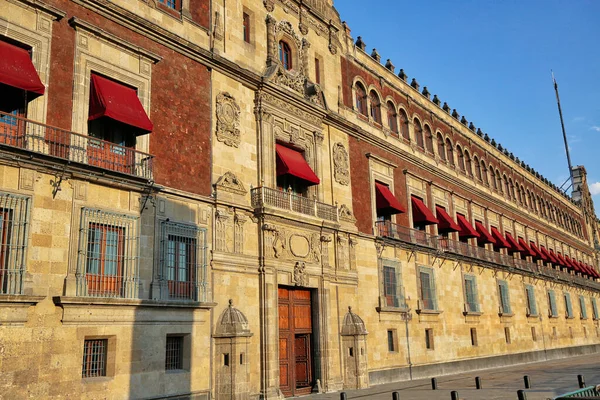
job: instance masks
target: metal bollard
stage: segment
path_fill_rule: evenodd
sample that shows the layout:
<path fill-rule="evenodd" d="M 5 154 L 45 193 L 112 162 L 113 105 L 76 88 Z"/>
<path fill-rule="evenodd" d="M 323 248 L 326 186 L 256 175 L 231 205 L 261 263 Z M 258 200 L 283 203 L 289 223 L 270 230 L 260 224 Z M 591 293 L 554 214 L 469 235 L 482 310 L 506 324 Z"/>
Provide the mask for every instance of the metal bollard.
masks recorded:
<path fill-rule="evenodd" d="M 518 400 L 527 400 L 527 396 L 525 391 L 523 390 L 517 390 Z"/>
<path fill-rule="evenodd" d="M 437 390 L 437 379 L 435 378 L 431 378 L 431 382 L 432 390 Z"/>
<path fill-rule="evenodd" d="M 522 378 L 524 379 L 524 383 L 525 389 L 530 389 L 531 387 L 529 376 L 526 375 Z"/>
<path fill-rule="evenodd" d="M 347 396 L 345 392 L 341 392 L 340 395 L 340 400 L 347 400 Z"/>
<path fill-rule="evenodd" d="M 451 400 L 459 400 L 459 395 L 457 391 L 452 391 L 451 394 Z"/>
<path fill-rule="evenodd" d="M 481 378 L 479 377 L 475 377 L 476 390 L 477 389 L 482 389 Z"/>
<path fill-rule="evenodd" d="M 585 388 L 586 384 L 585 383 L 585 379 L 583 375 L 577 375 L 579 387 L 581 389 Z"/>
<path fill-rule="evenodd" d="M 393 392 L 392 395 L 392 400 L 400 400 L 399 392 Z"/>

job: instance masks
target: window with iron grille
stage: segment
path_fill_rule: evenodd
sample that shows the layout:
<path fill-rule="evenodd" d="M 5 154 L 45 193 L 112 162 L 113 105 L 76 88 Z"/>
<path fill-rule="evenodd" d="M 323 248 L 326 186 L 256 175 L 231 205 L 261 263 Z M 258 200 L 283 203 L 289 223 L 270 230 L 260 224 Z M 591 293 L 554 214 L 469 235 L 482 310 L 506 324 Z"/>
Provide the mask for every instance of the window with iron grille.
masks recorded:
<path fill-rule="evenodd" d="M 173 299 L 201 301 L 205 299 L 206 283 L 206 255 L 205 230 L 201 230 L 197 226 L 168 221 L 163 221 L 161 232 L 161 258 L 160 279 L 166 282 L 166 286 L 168 298 Z"/>
<path fill-rule="evenodd" d="M 558 317 L 558 312 L 557 307 L 555 294 L 553 290 L 548 290 L 547 294 L 548 296 L 548 300 L 550 315 L 548 316 L 553 317 Z"/>
<path fill-rule="evenodd" d="M 528 316 L 536 316 L 538 315 L 537 311 L 537 307 L 535 297 L 534 287 L 531 285 L 526 285 L 527 304 Z"/>
<path fill-rule="evenodd" d="M 25 272 L 27 242 L 30 212 L 30 201 L 28 197 L 0 192 L 0 294 L 22 294 L 23 288 L 23 276 Z"/>
<path fill-rule="evenodd" d="M 430 329 L 425 329 L 425 341 L 426 349 L 433 350 L 434 348 L 434 342 L 433 329 L 429 328 Z"/>
<path fill-rule="evenodd" d="M 383 260 L 383 295 L 385 299 L 385 307 L 394 307 L 407 308 L 404 297 L 401 276 L 401 271 L 400 264 L 391 260 Z"/>
<path fill-rule="evenodd" d="M 510 298 L 509 293 L 509 288 L 507 282 L 499 279 L 498 284 L 499 294 L 500 306 L 500 310 L 502 314 L 511 314 Z"/>
<path fill-rule="evenodd" d="M 464 277 L 465 295 L 466 311 L 471 312 L 479 312 L 478 296 L 477 289 L 476 280 L 475 276 L 471 275 L 465 275 Z"/>
<path fill-rule="evenodd" d="M 165 370 L 183 370 L 183 354 L 184 336 L 167 336 L 166 341 L 166 349 Z"/>
<path fill-rule="evenodd" d="M 591 298 L 593 314 L 593 319 L 596 320 L 600 319 L 599 310 L 598 312 L 597 302 L 596 298 Z"/>
<path fill-rule="evenodd" d="M 424 267 L 420 267 L 419 274 L 420 292 L 421 308 L 425 310 L 437 310 L 436 289 L 435 284 L 434 273 L 433 269 Z"/>
<path fill-rule="evenodd" d="M 573 312 L 570 294 L 568 293 L 564 293 L 564 297 L 566 313 L 566 317 L 569 318 L 573 318 Z"/>
<path fill-rule="evenodd" d="M 80 223 L 80 234 L 78 256 L 78 269 L 76 275 L 78 296 L 101 297 L 115 297 L 136 298 L 139 279 L 139 218 L 122 214 L 118 214 L 95 209 L 83 208 Z"/>
<path fill-rule="evenodd" d="M 579 298 L 579 302 L 581 317 L 583 319 L 587 319 L 587 312 L 585 302 L 585 297 L 582 295 L 580 295 Z"/>
<path fill-rule="evenodd" d="M 106 366 L 107 358 L 108 340 L 105 339 L 84 340 L 83 358 L 82 369 L 82 377 L 86 378 L 106 376 Z"/>
<path fill-rule="evenodd" d="M 506 327 L 504 328 L 505 334 L 505 338 L 506 344 L 510 344 L 511 342 L 511 340 L 510 327 Z"/>

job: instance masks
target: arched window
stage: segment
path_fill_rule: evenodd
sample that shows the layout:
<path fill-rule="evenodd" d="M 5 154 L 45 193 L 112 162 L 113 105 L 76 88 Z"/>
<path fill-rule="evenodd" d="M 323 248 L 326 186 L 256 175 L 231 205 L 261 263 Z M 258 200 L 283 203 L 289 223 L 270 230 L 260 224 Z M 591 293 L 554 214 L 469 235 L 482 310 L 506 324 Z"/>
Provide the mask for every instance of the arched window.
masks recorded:
<path fill-rule="evenodd" d="M 456 148 L 457 154 L 458 166 L 460 171 L 465 172 L 465 166 L 464 155 L 462 149 L 460 145 L 457 145 Z"/>
<path fill-rule="evenodd" d="M 484 184 L 489 186 L 489 180 L 488 171 L 486 167 L 485 162 L 482 160 L 481 162 L 482 176 Z"/>
<path fill-rule="evenodd" d="M 490 166 L 490 178 L 492 185 L 493 190 L 496 191 L 498 190 L 496 175 L 492 166 Z"/>
<path fill-rule="evenodd" d="M 400 117 L 400 128 L 401 134 L 404 139 L 408 141 L 410 141 L 409 127 L 409 122 L 408 117 L 406 113 L 403 109 L 400 109 L 399 115 Z"/>
<path fill-rule="evenodd" d="M 363 85 L 359 82 L 357 82 L 356 85 L 355 89 L 356 103 L 356 107 L 357 111 L 366 116 L 367 116 L 367 106 L 366 91 Z"/>
<path fill-rule="evenodd" d="M 523 204 L 524 198 L 524 194 L 525 192 L 523 186 L 522 186 L 519 184 L 517 184 L 517 190 L 518 202 L 521 204 Z"/>
<path fill-rule="evenodd" d="M 477 180 L 482 181 L 482 176 L 481 165 L 477 156 L 474 156 L 473 161 L 474 166 L 475 170 L 475 176 Z"/>
<path fill-rule="evenodd" d="M 397 114 L 396 109 L 394 105 L 391 101 L 387 101 L 387 110 L 388 126 L 391 132 L 398 134 L 398 129 Z"/>
<path fill-rule="evenodd" d="M 281 40 L 279 43 L 279 57 L 283 67 L 287 70 L 291 70 L 293 68 L 292 59 L 292 54 L 290 46 L 285 41 Z"/>
<path fill-rule="evenodd" d="M 509 199 L 514 200 L 516 199 L 514 185 L 511 178 L 508 178 L 508 188 L 507 186 L 508 191 L 507 196 L 508 194 Z M 506 181 L 506 176 L 505 179 Z"/>
<path fill-rule="evenodd" d="M 422 127 L 420 121 L 416 118 L 415 117 L 413 121 L 415 138 L 418 147 L 422 149 L 424 148 L 424 144 Z"/>
<path fill-rule="evenodd" d="M 432 154 L 434 153 L 433 142 L 433 136 L 430 127 L 427 125 L 424 126 L 425 144 L 426 151 Z"/>
<path fill-rule="evenodd" d="M 447 138 L 446 141 L 446 156 L 448 163 L 452 166 L 456 165 L 455 164 L 454 157 L 453 146 L 450 140 L 450 139 Z"/>
<path fill-rule="evenodd" d="M 379 97 L 375 91 L 371 91 L 369 96 L 370 100 L 370 116 L 373 121 L 377 123 L 381 124 L 381 117 L 380 102 Z"/>
<path fill-rule="evenodd" d="M 471 158 L 469 152 L 465 148 L 464 152 L 464 156 L 465 166 L 467 176 L 471 177 L 473 176 Z"/>
<path fill-rule="evenodd" d="M 438 131 L 437 136 L 437 142 L 438 156 L 444 161 L 446 161 L 446 153 L 445 149 L 444 140 L 441 134 Z"/>
<path fill-rule="evenodd" d="M 500 193 L 503 194 L 505 193 L 503 183 L 502 177 L 500 172 L 497 168 L 496 170 L 496 177 L 498 181 L 498 185 L 497 186 Z"/>

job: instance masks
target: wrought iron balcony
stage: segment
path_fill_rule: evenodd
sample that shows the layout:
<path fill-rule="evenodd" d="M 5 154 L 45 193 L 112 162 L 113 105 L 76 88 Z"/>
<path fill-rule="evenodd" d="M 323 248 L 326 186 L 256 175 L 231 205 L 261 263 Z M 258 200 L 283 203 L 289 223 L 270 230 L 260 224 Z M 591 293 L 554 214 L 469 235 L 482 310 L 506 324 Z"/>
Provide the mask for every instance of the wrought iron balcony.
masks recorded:
<path fill-rule="evenodd" d="M 386 237 L 426 247 L 435 248 L 435 249 L 439 248 L 439 240 L 438 236 L 431 235 L 424 231 L 413 229 L 393 223 L 390 221 L 376 221 L 377 236 Z"/>
<path fill-rule="evenodd" d="M 339 219 L 338 207 L 327 204 L 295 194 L 291 192 L 265 187 L 259 187 L 251 190 L 252 207 L 257 208 L 261 208 L 267 206 L 278 208 L 284 210 L 289 210 L 301 214 L 313 216 L 325 220 L 337 222 Z"/>
<path fill-rule="evenodd" d="M 36 153 L 54 157 L 76 163 L 85 164 L 108 170 L 114 171 L 147 179 L 152 179 L 153 167 L 153 156 L 135 149 L 118 145 L 114 143 L 43 124 L 10 114 L 0 112 L 0 146 L 9 146 Z"/>

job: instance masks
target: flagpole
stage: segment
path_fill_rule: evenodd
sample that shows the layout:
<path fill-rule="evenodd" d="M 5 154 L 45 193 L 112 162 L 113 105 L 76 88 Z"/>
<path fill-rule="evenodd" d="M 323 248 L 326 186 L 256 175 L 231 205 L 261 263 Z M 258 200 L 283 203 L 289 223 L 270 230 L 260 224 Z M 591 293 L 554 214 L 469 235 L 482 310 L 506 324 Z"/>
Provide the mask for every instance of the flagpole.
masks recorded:
<path fill-rule="evenodd" d="M 564 122 L 560 100 L 559 96 L 558 87 L 556 80 L 554 76 L 553 71 L 551 71 L 557 102 L 560 119 L 565 148 L 568 163 L 569 171 L 569 176 L 571 181 L 571 185 L 573 185 L 572 172 L 572 166 L 570 156 L 566 132 L 565 129 Z"/>

